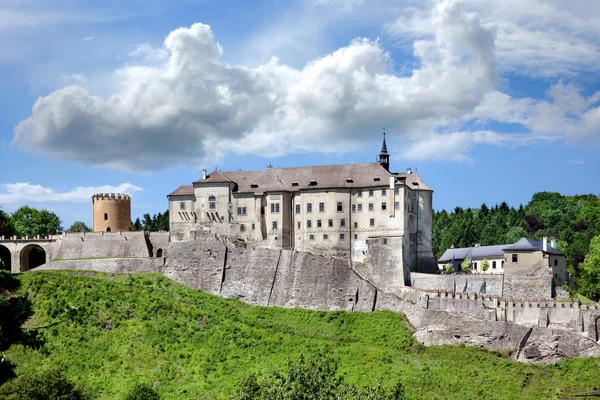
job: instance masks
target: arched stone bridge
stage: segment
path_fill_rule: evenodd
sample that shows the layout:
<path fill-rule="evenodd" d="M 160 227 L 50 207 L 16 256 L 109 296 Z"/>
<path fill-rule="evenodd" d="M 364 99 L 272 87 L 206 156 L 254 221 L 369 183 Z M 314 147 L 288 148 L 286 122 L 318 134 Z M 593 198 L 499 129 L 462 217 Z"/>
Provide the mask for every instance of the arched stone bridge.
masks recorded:
<path fill-rule="evenodd" d="M 47 237 L 37 236 L 33 238 L 27 238 L 14 237 L 7 238 L 0 235 L 0 269 L 8 270 L 14 273 L 18 273 L 23 272 L 41 265 L 52 260 L 54 252 L 53 251 L 57 238 L 51 236 Z"/>

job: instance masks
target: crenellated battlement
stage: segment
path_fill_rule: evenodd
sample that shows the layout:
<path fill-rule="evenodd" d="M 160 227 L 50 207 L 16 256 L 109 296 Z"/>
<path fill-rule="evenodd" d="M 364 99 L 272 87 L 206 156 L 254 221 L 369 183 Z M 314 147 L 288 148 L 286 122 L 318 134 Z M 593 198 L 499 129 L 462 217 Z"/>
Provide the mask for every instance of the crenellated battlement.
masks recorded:
<path fill-rule="evenodd" d="M 510 322 L 522 325 L 543 327 L 556 326 L 565 327 L 596 340 L 600 339 L 596 326 L 597 322 L 600 318 L 600 303 L 594 302 L 583 302 L 578 299 L 564 298 L 505 298 L 495 295 L 481 294 L 473 292 L 458 292 L 421 289 L 409 287 L 404 287 L 398 294 L 400 298 L 428 309 L 438 310 L 458 314 L 464 314 L 479 319 Z"/>
<path fill-rule="evenodd" d="M 131 201 L 131 197 L 130 196 L 126 194 L 116 193 L 101 193 L 99 194 L 94 194 L 92 197 L 93 202 L 96 201 L 108 201 L 112 200 L 121 201 Z"/>

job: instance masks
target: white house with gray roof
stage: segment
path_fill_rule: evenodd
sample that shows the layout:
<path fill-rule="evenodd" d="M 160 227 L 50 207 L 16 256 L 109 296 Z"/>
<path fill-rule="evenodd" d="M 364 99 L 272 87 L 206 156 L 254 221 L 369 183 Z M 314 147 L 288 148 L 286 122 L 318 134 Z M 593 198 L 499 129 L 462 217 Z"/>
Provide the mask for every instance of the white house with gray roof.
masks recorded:
<path fill-rule="evenodd" d="M 513 244 L 490 246 L 477 246 L 466 248 L 448 248 L 438 260 L 438 267 L 441 271 L 446 265 L 454 260 L 455 269 L 459 270 L 462 262 L 470 256 L 473 262 L 472 273 L 504 274 L 511 276 L 532 277 L 551 276 L 555 286 L 567 283 L 569 278 L 566 267 L 566 259 L 563 253 L 556 249 L 555 239 L 548 243 L 548 238 L 544 237 L 542 241 L 523 238 Z M 486 258 L 489 263 L 489 269 L 485 272 L 481 270 L 481 263 Z"/>
<path fill-rule="evenodd" d="M 369 257 L 369 242 L 392 246 L 401 256 L 402 261 L 417 266 L 436 267 L 431 248 L 432 204 L 432 191 L 416 172 L 409 170 L 395 174 L 389 171 L 389 156 L 384 136 L 378 162 L 372 163 L 280 168 L 269 167 L 263 171 L 214 171 L 207 174 L 205 169 L 202 178 L 189 185 L 183 185 L 168 195 L 171 233 L 172 240 L 193 240 L 199 232 L 208 231 L 265 246 L 350 256 L 353 261 L 366 262 Z"/>

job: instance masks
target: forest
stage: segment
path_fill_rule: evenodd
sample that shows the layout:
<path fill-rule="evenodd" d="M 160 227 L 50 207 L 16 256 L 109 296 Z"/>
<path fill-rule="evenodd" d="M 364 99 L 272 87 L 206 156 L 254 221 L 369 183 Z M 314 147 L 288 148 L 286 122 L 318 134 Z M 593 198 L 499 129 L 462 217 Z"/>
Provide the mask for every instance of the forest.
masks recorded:
<path fill-rule="evenodd" d="M 600 267 L 596 265 L 587 265 L 594 270 L 582 273 L 581 266 L 589 252 L 593 237 L 600 236 L 600 199 L 594 194 L 566 196 L 553 192 L 540 192 L 535 194 L 527 205 L 516 208 L 507 206 L 506 202 L 490 207 L 484 203 L 477 209 L 457 207 L 450 212 L 443 210 L 434 212 L 432 234 L 434 256 L 438 258 L 452 245 L 457 248 L 468 247 L 478 244 L 482 246 L 513 243 L 524 237 L 539 240 L 544 236 L 556 238 L 558 250 L 565 254 L 569 271 L 578 286 L 585 287 L 589 279 L 596 279 L 597 271 Z"/>

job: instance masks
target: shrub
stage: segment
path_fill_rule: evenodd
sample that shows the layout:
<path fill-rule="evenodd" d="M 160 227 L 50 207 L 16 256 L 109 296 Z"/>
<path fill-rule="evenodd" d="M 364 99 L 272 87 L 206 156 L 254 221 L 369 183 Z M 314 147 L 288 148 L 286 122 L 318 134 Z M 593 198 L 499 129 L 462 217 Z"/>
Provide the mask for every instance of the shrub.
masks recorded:
<path fill-rule="evenodd" d="M 82 389 L 77 387 L 70 381 L 66 377 L 63 372 L 55 370 L 51 370 L 36 374 L 22 375 L 6 383 L 0 387 L 0 398 L 8 400 L 87 400 L 92 398 L 90 393 Z"/>
<path fill-rule="evenodd" d="M 482 271 L 486 272 L 489 268 L 489 261 L 487 259 L 483 259 L 482 262 Z"/>
<path fill-rule="evenodd" d="M 139 383 L 137 383 L 127 394 L 123 400 L 159 400 L 160 398 L 159 394 L 157 393 L 151 385 L 147 385 Z"/>

